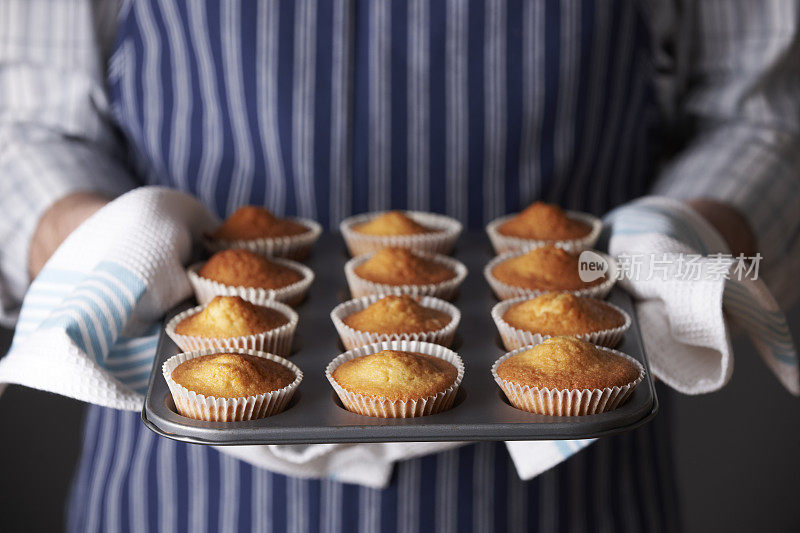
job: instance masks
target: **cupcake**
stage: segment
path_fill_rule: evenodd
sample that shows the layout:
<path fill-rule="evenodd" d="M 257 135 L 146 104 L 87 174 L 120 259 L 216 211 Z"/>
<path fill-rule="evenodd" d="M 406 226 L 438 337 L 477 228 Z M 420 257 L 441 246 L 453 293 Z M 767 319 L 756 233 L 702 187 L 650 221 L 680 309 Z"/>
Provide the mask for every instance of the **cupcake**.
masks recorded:
<path fill-rule="evenodd" d="M 166 332 L 175 343 L 185 352 L 207 348 L 228 349 L 239 348 L 263 351 L 283 356 L 289 355 L 295 330 L 298 322 L 298 315 L 288 306 L 276 301 L 265 301 L 260 305 L 256 305 L 237 296 L 216 296 L 205 306 L 198 306 L 178 314 L 166 324 Z"/>
<path fill-rule="evenodd" d="M 597 346 L 577 338 L 559 336 L 547 339 L 533 347 L 527 346 L 513 351 L 500 358 L 492 367 L 492 375 L 512 405 L 519 409 L 537 414 L 567 416 L 594 414 L 613 410 L 624 402 L 644 377 L 644 368 L 639 362 L 623 353 L 607 348 Z"/>
<path fill-rule="evenodd" d="M 346 352 L 335 358 L 326 368 L 326 375 L 345 408 L 357 414 L 385 418 L 404 418 L 428 415 L 444 411 L 452 407 L 458 387 L 463 377 L 464 367 L 460 357 L 454 352 L 439 345 L 416 341 L 400 340 L 372 344 Z"/>
<path fill-rule="evenodd" d="M 583 281 L 580 277 L 578 256 L 553 245 L 545 245 L 523 252 L 513 252 L 498 256 L 488 263 L 484 271 L 485 277 L 499 299 L 506 299 L 524 295 L 533 296 L 552 291 L 568 291 L 578 296 L 605 297 L 611 289 L 616 280 L 616 263 L 608 256 L 595 252 L 607 262 L 609 270 L 600 277 L 591 281 Z"/>
<path fill-rule="evenodd" d="M 200 420 L 229 422 L 263 418 L 282 412 L 291 399 L 303 376 L 299 368 L 288 361 L 275 355 L 254 350 L 219 351 L 213 348 L 175 355 L 163 363 L 162 372 L 170 390 L 178 412 L 184 416 Z"/>
<path fill-rule="evenodd" d="M 345 272 L 351 294 L 356 298 L 371 294 L 407 294 L 417 297 L 429 295 L 447 299 L 451 298 L 466 275 L 466 267 L 461 263 L 451 258 L 441 255 L 433 255 L 414 252 L 404 248 L 384 248 L 374 254 L 353 258 L 345 264 Z"/>
<path fill-rule="evenodd" d="M 437 298 L 425 296 L 419 300 L 407 295 L 371 295 L 349 301 L 339 305 L 330 314 L 344 346 L 348 350 L 369 344 L 392 340 L 413 340 L 429 342 L 447 346 L 451 344 L 460 319 L 460 312 L 456 307 Z"/>
<path fill-rule="evenodd" d="M 423 212 L 407 211 L 390 211 L 353 216 L 346 219 L 340 224 L 340 229 L 351 255 L 356 256 L 375 252 L 386 247 L 399 247 L 426 253 L 450 254 L 463 226 L 456 220 L 446 216 Z"/>
<path fill-rule="evenodd" d="M 602 220 L 589 214 L 571 211 L 566 212 L 558 206 L 537 201 L 518 214 L 505 216 L 492 221 L 487 227 L 487 232 L 497 254 L 528 249 L 548 244 L 556 244 L 560 247 L 570 251 L 578 252 L 592 247 L 599 237 L 602 227 Z"/>
<path fill-rule="evenodd" d="M 588 342 L 608 347 L 614 347 L 619 341 L 626 330 L 630 327 L 631 319 L 624 311 L 608 303 L 595 299 L 575 296 L 569 293 L 547 293 L 534 297 L 521 297 L 503 301 L 495 305 L 491 313 L 507 350 L 512 350 L 539 342 L 548 336 L 568 335 L 577 337 Z"/>
<path fill-rule="evenodd" d="M 226 249 L 235 248 L 246 249 L 262 255 L 299 259 L 305 258 L 321 233 L 321 226 L 313 220 L 298 218 L 278 218 L 264 208 L 253 206 L 243 206 L 238 209 L 213 232 L 207 236 L 206 245 L 212 253 Z"/>
<path fill-rule="evenodd" d="M 253 303 L 260 305 L 269 300 L 276 300 L 294 305 L 302 301 L 314 278 L 313 271 L 301 264 L 287 259 L 269 258 L 244 249 L 228 249 L 214 254 L 206 263 L 196 264 L 189 268 L 188 275 L 198 301 L 202 304 L 207 304 L 215 295 L 239 296 Z"/>

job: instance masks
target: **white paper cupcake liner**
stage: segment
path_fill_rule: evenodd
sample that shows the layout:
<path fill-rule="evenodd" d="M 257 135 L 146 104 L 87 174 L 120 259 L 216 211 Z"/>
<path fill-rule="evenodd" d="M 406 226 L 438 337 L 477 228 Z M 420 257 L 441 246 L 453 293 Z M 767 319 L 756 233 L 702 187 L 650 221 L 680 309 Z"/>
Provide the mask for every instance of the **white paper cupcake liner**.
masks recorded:
<path fill-rule="evenodd" d="M 425 296 L 419 300 L 420 305 L 448 314 L 452 319 L 445 327 L 434 331 L 411 333 L 394 333 L 390 334 L 361 331 L 355 329 L 345 324 L 344 319 L 355 312 L 361 311 L 386 296 L 384 295 L 370 295 L 342 303 L 332 310 L 331 317 L 344 346 L 348 350 L 371 344 L 395 340 L 400 340 L 428 342 L 450 347 L 462 314 L 455 306 L 435 297 Z"/>
<path fill-rule="evenodd" d="M 417 285 L 391 285 L 372 282 L 358 276 L 354 269 L 371 258 L 373 254 L 354 257 L 345 264 L 345 275 L 352 298 L 357 298 L 374 294 L 384 295 L 391 294 L 398 295 L 407 294 L 419 298 L 423 296 L 434 296 L 447 300 L 452 299 L 467 274 L 467 267 L 462 263 L 449 257 L 438 254 L 429 254 L 414 252 L 420 257 L 431 260 L 446 267 L 456 273 L 455 277 L 440 283 Z"/>
<path fill-rule="evenodd" d="M 522 347 L 541 343 L 551 336 L 515 328 L 502 318 L 512 305 L 531 299 L 530 295 L 515 298 L 504 300 L 498 303 L 492 308 L 491 315 L 497 327 L 505 348 L 510 351 Z M 624 324 L 618 327 L 587 333 L 571 335 L 596 345 L 612 348 L 617 345 L 626 331 L 630 328 L 631 318 L 625 311 L 609 303 L 603 302 L 624 316 Z"/>
<path fill-rule="evenodd" d="M 303 373 L 296 365 L 276 355 L 259 351 L 239 349 L 233 350 L 206 349 L 185 353 L 181 353 L 166 360 L 162 366 L 162 373 L 167 383 L 178 411 L 181 415 L 200 420 L 230 422 L 263 418 L 277 414 L 285 409 L 303 378 Z M 184 361 L 205 355 L 210 355 L 216 353 L 234 353 L 251 355 L 275 361 L 290 369 L 297 376 L 292 383 L 281 389 L 253 396 L 233 398 L 217 398 L 196 393 L 177 383 L 171 377 L 173 370 Z"/>
<path fill-rule="evenodd" d="M 326 376 L 346 409 L 357 414 L 382 418 L 405 418 L 425 416 L 445 411 L 451 408 L 464 374 L 464 364 L 458 354 L 440 345 L 425 342 L 402 340 L 395 340 L 367 345 L 341 354 L 332 360 L 326 369 Z M 454 383 L 447 389 L 435 395 L 419 399 L 404 401 L 392 401 L 355 393 L 345 389 L 336 382 L 332 375 L 336 368 L 345 362 L 355 358 L 376 353 L 383 350 L 394 350 L 426 354 L 446 360 L 457 368 L 458 373 Z"/>
<path fill-rule="evenodd" d="M 276 310 L 288 318 L 289 322 L 277 328 L 259 333 L 245 336 L 218 338 L 185 335 L 179 334 L 175 331 L 178 324 L 185 319 L 202 311 L 207 305 L 196 306 L 176 315 L 166 324 L 165 331 L 184 353 L 205 349 L 214 349 L 222 351 L 240 349 L 253 350 L 271 353 L 285 357 L 290 354 L 295 331 L 299 320 L 298 314 L 290 307 L 277 301 L 267 301 L 258 305 Z"/>
<path fill-rule="evenodd" d="M 644 378 L 644 367 L 638 361 L 624 353 L 605 347 L 598 346 L 598 348 L 611 352 L 634 363 L 639 370 L 639 375 L 635 380 L 623 386 L 608 387 L 601 389 L 555 389 L 532 387 L 522 385 L 500 378 L 497 374 L 497 369 L 501 363 L 510 357 L 532 348 L 532 346 L 525 346 L 507 353 L 496 361 L 492 367 L 491 372 L 493 377 L 512 405 L 518 409 L 537 414 L 556 416 L 580 416 L 600 413 L 610 411 L 618 407 L 628 398 L 635 388 Z"/>
<path fill-rule="evenodd" d="M 416 222 L 437 231 L 433 233 L 415 235 L 385 236 L 368 235 L 360 233 L 353 229 L 357 225 L 367 222 L 385 213 L 375 212 L 349 217 L 340 223 L 340 230 L 350 253 L 353 257 L 374 252 L 386 247 L 400 247 L 431 254 L 450 254 L 462 229 L 462 224 L 453 218 L 437 214 L 415 211 L 405 211 L 404 213 Z"/>
<path fill-rule="evenodd" d="M 496 256 L 484 267 L 484 276 L 497 297 L 502 300 L 524 296 L 535 296 L 555 291 L 531 289 L 507 284 L 497 279 L 493 274 L 494 268 L 503 261 L 525 254 L 530 250 L 511 252 Z M 617 263 L 611 256 L 592 250 L 607 261 L 610 269 L 606 273 L 606 278 L 602 283 L 577 290 L 559 290 L 555 292 L 568 292 L 576 296 L 587 297 L 602 299 L 606 297 L 618 279 L 618 268 Z"/>
<path fill-rule="evenodd" d="M 297 260 L 307 257 L 313 245 L 321 235 L 322 227 L 315 221 L 305 218 L 292 218 L 288 219 L 308 227 L 309 231 L 298 235 L 268 238 L 234 240 L 214 239 L 204 238 L 204 243 L 209 252 L 214 253 L 227 249 L 245 249 L 264 256 L 279 257 Z"/>
<path fill-rule="evenodd" d="M 602 230 L 602 220 L 590 214 L 574 211 L 566 211 L 566 215 L 570 218 L 583 222 L 591 227 L 590 233 L 578 239 L 564 240 L 545 240 L 527 239 L 503 235 L 498 230 L 499 226 L 518 215 L 514 214 L 501 217 L 494 220 L 487 225 L 486 230 L 496 254 L 501 254 L 514 251 L 526 250 L 548 244 L 552 244 L 571 252 L 579 252 L 593 247 L 596 243 Z"/>
<path fill-rule="evenodd" d="M 265 289 L 261 288 L 226 285 L 213 280 L 201 277 L 198 273 L 205 263 L 201 262 L 190 266 L 187 273 L 197 299 L 201 305 L 205 305 L 218 295 L 227 296 L 239 296 L 257 305 L 262 305 L 268 301 L 275 300 L 291 305 L 297 305 L 302 301 L 315 278 L 314 272 L 309 268 L 295 261 L 279 258 L 271 258 L 274 262 L 291 268 L 299 272 L 303 276 L 300 281 L 278 289 Z"/>

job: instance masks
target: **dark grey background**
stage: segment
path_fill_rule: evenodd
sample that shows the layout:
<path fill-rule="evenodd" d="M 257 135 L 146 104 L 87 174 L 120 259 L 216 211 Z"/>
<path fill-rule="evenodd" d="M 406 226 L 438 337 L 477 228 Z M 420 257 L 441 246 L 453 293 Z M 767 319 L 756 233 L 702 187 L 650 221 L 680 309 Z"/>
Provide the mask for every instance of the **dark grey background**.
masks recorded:
<path fill-rule="evenodd" d="M 678 486 L 686 531 L 800 531 L 800 510 L 797 481 L 800 476 L 800 401 L 785 391 L 764 365 L 745 339 L 735 341 L 736 367 L 731 383 L 719 393 L 693 397 L 674 394 L 668 410 L 658 416 L 673 416 Z M 83 403 L 61 397 L 12 385 L 0 399 L 0 530 L 53 531 L 63 529 L 63 511 L 65 498 L 79 450 Z M 795 338 L 800 337 L 800 308 L 789 317 Z M 9 331 L 0 330 L 0 353 L 6 353 Z"/>

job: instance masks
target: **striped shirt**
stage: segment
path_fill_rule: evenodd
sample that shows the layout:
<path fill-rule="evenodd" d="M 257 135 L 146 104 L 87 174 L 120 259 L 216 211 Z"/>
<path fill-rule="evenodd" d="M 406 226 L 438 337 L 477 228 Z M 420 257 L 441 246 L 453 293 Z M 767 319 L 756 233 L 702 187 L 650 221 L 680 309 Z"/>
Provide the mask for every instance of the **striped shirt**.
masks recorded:
<path fill-rule="evenodd" d="M 330 228 L 351 213 L 395 207 L 447 212 L 474 229 L 539 197 L 598 214 L 651 190 L 680 197 L 705 196 L 729 201 L 749 217 L 778 288 L 792 286 L 782 274 L 797 268 L 799 216 L 791 199 L 798 173 L 798 2 L 638 2 L 593 0 L 388 2 L 378 0 L 181 2 L 174 0 L 123 2 L 118 12 L 111 2 L 0 0 L 0 206 L 2 318 L 10 322 L 27 284 L 25 254 L 38 217 L 53 201 L 74 190 L 96 190 L 113 195 L 142 183 L 166 184 L 195 194 L 222 216 L 244 203 L 262 204 L 280 214 L 311 216 Z M 658 426 L 597 443 L 563 465 L 526 484 L 514 476 L 506 451 L 490 442 L 400 463 L 390 488 L 376 491 L 328 480 L 302 480 L 260 470 L 210 449 L 157 439 L 130 414 L 93 407 L 89 411 L 84 450 L 70 505 L 72 531 L 178 529 L 476 531 L 541 529 L 654 530 L 675 528 L 676 518 Z M 656 166 L 665 145 L 672 151 L 668 166 Z"/>

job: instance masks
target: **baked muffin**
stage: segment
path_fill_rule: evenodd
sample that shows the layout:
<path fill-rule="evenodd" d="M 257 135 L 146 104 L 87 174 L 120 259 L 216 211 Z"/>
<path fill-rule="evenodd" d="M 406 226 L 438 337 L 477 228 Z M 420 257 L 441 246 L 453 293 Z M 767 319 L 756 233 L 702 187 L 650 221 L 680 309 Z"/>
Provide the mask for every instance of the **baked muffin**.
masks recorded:
<path fill-rule="evenodd" d="M 364 395 L 381 397 L 391 401 L 404 401 L 436 395 L 452 385 L 457 377 L 457 369 L 446 361 L 429 355 L 392 350 L 384 350 L 374 354 L 367 355 L 345 362 L 334 371 L 332 376 L 344 389 Z"/>
<path fill-rule="evenodd" d="M 546 293 L 526 301 L 517 303 L 510 307 L 503 316 L 504 320 L 516 328 L 552 336 L 563 335 L 574 335 L 619 327 L 625 323 L 625 317 L 616 309 L 605 303 L 596 299 L 577 297 L 569 293 Z"/>
<path fill-rule="evenodd" d="M 355 268 L 355 272 L 358 276 L 371 282 L 390 285 L 419 285 L 440 283 L 455 278 L 455 272 L 440 263 L 417 255 L 407 249 L 401 248 L 384 248 L 375 254 L 369 259 Z"/>
<path fill-rule="evenodd" d="M 566 212 L 557 205 L 537 201 L 518 214 L 501 217 L 492 221 L 486 229 L 497 254 L 526 249 L 547 244 L 557 244 L 561 247 L 570 251 L 580 251 L 591 247 L 596 243 L 603 225 L 600 219 L 589 214 L 577 212 Z"/>
<path fill-rule="evenodd" d="M 357 330 L 378 333 L 419 333 L 437 330 L 446 326 L 453 319 L 447 313 L 420 305 L 415 299 L 407 295 L 388 295 L 362 310 L 345 317 L 343 322 L 352 328 Z"/>
<path fill-rule="evenodd" d="M 198 306 L 177 315 L 167 323 L 165 330 L 170 337 L 183 351 L 189 351 L 215 347 L 221 349 L 240 348 L 253 349 L 285 356 L 290 353 L 293 337 L 298 320 L 297 314 L 287 306 L 275 301 L 268 301 L 260 305 L 256 305 L 238 296 L 215 296 L 207 306 Z"/>
<path fill-rule="evenodd" d="M 373 295 L 344 302 L 332 310 L 331 317 L 344 346 L 348 349 L 383 341 L 404 339 L 430 342 L 446 346 L 451 343 L 460 319 L 460 312 L 452 305 L 437 298 L 425 296 L 420 301 L 408 295 Z"/>
<path fill-rule="evenodd" d="M 177 324 L 175 330 L 180 335 L 221 338 L 252 335 L 277 328 L 289 322 L 289 318 L 277 310 L 252 304 L 238 296 L 217 296 L 200 312 L 187 317 Z"/>
<path fill-rule="evenodd" d="M 457 354 L 441 346 L 417 341 L 392 341 L 367 346 L 346 352 L 333 360 L 325 372 L 346 409 L 361 414 L 379 417 L 403 417 L 420 416 L 442 411 L 450 407 L 463 374 L 463 364 Z"/>
<path fill-rule="evenodd" d="M 382 236 L 401 235 L 415 235 L 434 232 L 435 230 L 418 223 L 400 211 L 389 211 L 378 216 L 366 222 L 354 225 L 352 228 L 356 232 L 368 235 Z"/>
<path fill-rule="evenodd" d="M 584 237 L 590 233 L 592 229 L 591 225 L 569 217 L 559 206 L 537 201 L 512 218 L 501 224 L 498 228 L 498 232 L 503 235 L 527 239 L 550 241 L 572 240 Z"/>
<path fill-rule="evenodd" d="M 163 372 L 179 413 L 190 418 L 214 421 L 232 421 L 262 418 L 279 412 L 285 408 L 302 378 L 302 372 L 294 365 L 276 355 L 250 350 L 239 350 L 229 353 L 210 350 L 178 354 L 164 362 Z"/>
<path fill-rule="evenodd" d="M 570 415 L 588 414 L 613 409 L 623 401 L 643 377 L 643 368 L 639 363 L 620 352 L 600 347 L 574 337 L 559 336 L 550 338 L 535 346 L 522 348 L 504 356 L 493 367 L 494 377 L 514 407 L 541 414 Z"/>
<path fill-rule="evenodd" d="M 447 299 L 453 296 L 466 275 L 466 267 L 459 262 L 446 256 L 422 254 L 403 248 L 385 248 L 370 256 L 362 256 L 351 259 L 345 266 L 345 273 L 351 293 L 355 298 L 371 294 L 409 294 L 416 297 L 427 295 L 436 296 Z"/>
<path fill-rule="evenodd" d="M 171 375 L 173 380 L 180 385 L 195 393 L 218 398 L 232 398 L 252 396 L 280 389 L 292 383 L 295 378 L 294 373 L 286 367 L 275 361 L 245 354 L 222 353 L 202 356 L 185 361 L 177 366 Z"/>
<path fill-rule="evenodd" d="M 449 254 L 453 247 L 462 229 L 461 223 L 453 218 L 438 214 L 415 211 L 390 211 L 378 213 L 370 213 L 352 216 L 340 222 L 340 230 L 351 255 L 355 256 L 373 253 L 385 247 L 398 247 L 426 253 Z"/>
<path fill-rule="evenodd" d="M 592 343 L 612 347 L 617 344 L 630 322 L 629 317 L 621 309 L 599 300 L 576 296 L 570 293 L 562 293 L 552 292 L 533 297 L 523 297 L 498 303 L 492 311 L 492 315 L 507 349 L 511 350 L 540 341 L 543 336 L 571 335 Z"/>
<path fill-rule="evenodd" d="M 577 290 L 602 283 L 605 278 L 600 278 L 588 283 L 580 280 L 578 257 L 562 249 L 552 245 L 546 245 L 531 250 L 524 254 L 507 259 L 496 266 L 492 272 L 495 278 L 507 284 L 534 290 L 552 291 L 567 290 Z"/>
<path fill-rule="evenodd" d="M 314 279 L 313 271 L 301 264 L 285 259 L 269 258 L 245 249 L 228 249 L 214 254 L 205 264 L 192 266 L 189 270 L 188 274 L 198 300 L 202 304 L 208 303 L 215 295 L 238 295 L 251 302 L 260 305 L 269 300 L 279 300 L 293 305 L 301 301 Z"/>
<path fill-rule="evenodd" d="M 209 237 L 214 240 L 249 240 L 253 239 L 282 237 L 298 235 L 308 232 L 310 228 L 293 220 L 275 217 L 271 212 L 264 208 L 253 206 L 242 206 L 226 219 Z"/>
<path fill-rule="evenodd" d="M 215 230 L 206 240 L 207 247 L 212 253 L 229 248 L 243 248 L 261 255 L 299 259 L 306 257 L 312 246 L 321 235 L 321 226 L 311 219 L 279 218 L 264 208 L 253 206 L 243 206 L 238 209 Z"/>
<path fill-rule="evenodd" d="M 202 277 L 213 280 L 223 284 L 232 286 L 253 287 L 265 289 L 278 289 L 299 282 L 303 276 L 295 269 L 273 261 L 250 251 L 241 249 L 229 249 L 214 254 L 197 273 Z"/>

